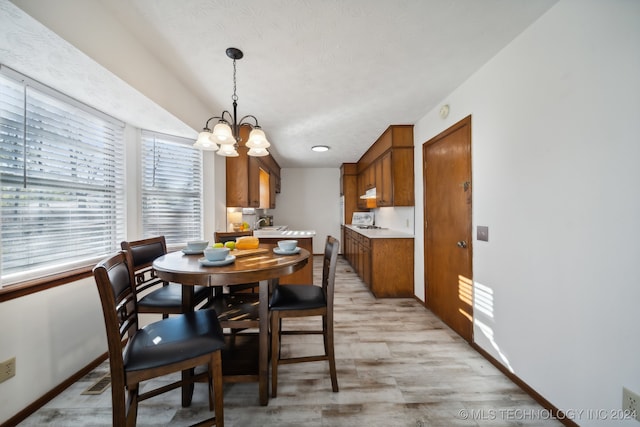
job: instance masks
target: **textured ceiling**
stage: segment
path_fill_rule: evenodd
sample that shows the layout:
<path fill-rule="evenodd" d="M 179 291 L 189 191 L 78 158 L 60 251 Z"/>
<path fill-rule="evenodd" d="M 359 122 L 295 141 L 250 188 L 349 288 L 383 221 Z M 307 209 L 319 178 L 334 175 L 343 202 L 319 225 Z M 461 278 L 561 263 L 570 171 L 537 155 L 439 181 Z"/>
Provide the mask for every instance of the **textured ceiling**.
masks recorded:
<path fill-rule="evenodd" d="M 272 143 L 274 156 L 282 167 L 337 167 L 340 163 L 356 161 L 389 124 L 413 124 L 441 102 L 457 87 L 556 2 L 552 0 L 287 0 L 91 0 L 107 10 L 152 53 L 213 116 L 231 108 L 232 80 L 232 61 L 224 54 L 227 47 L 239 47 L 246 56 L 237 63 L 238 113 L 255 115 Z M 202 127 L 208 116 L 185 119 L 176 106 L 167 101 L 162 107 L 194 128 Z M 26 9 L 47 26 L 47 16 L 36 16 L 37 2 L 15 0 L 15 4 Z M 311 145 L 328 144 L 332 149 L 325 153 L 310 152 Z M 88 41 L 68 40 L 72 44 L 79 46 Z M 60 3 L 69 8 L 74 2 L 68 0 Z M 86 16 L 86 21 L 97 20 L 100 16 Z"/>

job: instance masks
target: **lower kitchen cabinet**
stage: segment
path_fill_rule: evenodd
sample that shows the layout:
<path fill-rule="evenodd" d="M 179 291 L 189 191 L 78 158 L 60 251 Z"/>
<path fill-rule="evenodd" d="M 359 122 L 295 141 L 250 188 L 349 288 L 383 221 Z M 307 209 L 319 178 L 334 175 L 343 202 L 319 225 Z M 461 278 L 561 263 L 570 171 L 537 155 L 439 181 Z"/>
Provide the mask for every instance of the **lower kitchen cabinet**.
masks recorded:
<path fill-rule="evenodd" d="M 290 238 L 298 241 L 298 247 L 308 250 L 311 255 L 308 260 L 308 263 L 301 269 L 289 275 L 283 276 L 279 278 L 279 284 L 313 284 L 313 240 L 311 237 L 307 238 L 294 238 Z M 288 238 L 266 238 L 260 237 L 259 239 L 260 243 L 263 243 L 277 245 L 277 241 L 284 240 Z"/>
<path fill-rule="evenodd" d="M 414 297 L 414 238 L 370 238 L 346 227 L 344 227 L 344 247 L 343 254 L 361 279 L 376 297 Z"/>

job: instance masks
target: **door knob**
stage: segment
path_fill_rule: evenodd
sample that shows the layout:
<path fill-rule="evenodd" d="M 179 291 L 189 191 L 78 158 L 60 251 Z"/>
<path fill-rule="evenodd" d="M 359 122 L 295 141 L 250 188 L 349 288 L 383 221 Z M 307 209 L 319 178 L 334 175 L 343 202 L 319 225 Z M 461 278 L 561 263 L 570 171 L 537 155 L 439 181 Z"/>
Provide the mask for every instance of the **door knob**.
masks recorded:
<path fill-rule="evenodd" d="M 467 248 L 467 242 L 463 240 L 457 242 L 457 246 L 461 248 Z"/>

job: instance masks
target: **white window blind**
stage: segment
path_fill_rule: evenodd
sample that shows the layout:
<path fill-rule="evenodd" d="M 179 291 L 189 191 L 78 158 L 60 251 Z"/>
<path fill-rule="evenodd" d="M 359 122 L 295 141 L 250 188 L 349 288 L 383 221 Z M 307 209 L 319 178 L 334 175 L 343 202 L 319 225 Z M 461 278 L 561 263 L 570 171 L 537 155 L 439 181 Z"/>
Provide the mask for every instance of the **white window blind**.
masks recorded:
<path fill-rule="evenodd" d="M 182 138 L 146 131 L 142 131 L 142 210 L 143 232 L 144 237 L 164 235 L 168 243 L 181 243 L 202 238 L 202 153 L 192 147 L 194 141 Z"/>
<path fill-rule="evenodd" d="M 117 249 L 125 231 L 123 123 L 3 67 L 0 74 L 0 152 L 2 276 L 3 284 L 64 270 L 76 265 L 85 265 Z"/>

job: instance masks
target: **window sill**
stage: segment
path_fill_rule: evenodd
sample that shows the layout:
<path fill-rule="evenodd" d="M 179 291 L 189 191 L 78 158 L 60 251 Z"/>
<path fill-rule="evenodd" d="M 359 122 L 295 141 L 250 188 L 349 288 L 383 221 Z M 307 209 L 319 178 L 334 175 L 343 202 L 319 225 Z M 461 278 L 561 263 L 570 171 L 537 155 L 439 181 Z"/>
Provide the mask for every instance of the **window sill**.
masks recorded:
<path fill-rule="evenodd" d="M 42 291 L 90 277 L 92 276 L 92 272 L 94 265 L 90 265 L 77 268 L 60 273 L 50 275 L 39 278 L 4 286 L 0 290 L 0 303 Z"/>

